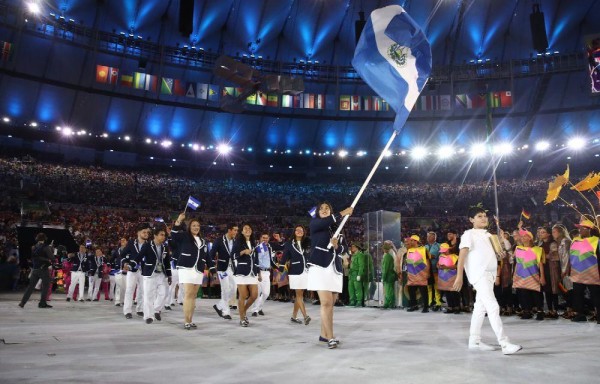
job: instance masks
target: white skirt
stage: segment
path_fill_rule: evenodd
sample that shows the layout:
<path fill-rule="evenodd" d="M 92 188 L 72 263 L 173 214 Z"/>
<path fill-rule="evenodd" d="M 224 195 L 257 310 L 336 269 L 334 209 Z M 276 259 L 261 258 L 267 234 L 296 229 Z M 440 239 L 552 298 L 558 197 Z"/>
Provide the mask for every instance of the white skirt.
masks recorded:
<path fill-rule="evenodd" d="M 307 290 L 312 291 L 327 291 L 341 293 L 343 288 L 343 275 L 337 273 L 332 262 L 329 266 L 324 268 L 316 265 L 311 265 L 308 271 L 307 282 Z"/>
<path fill-rule="evenodd" d="M 251 276 L 240 276 L 234 275 L 234 278 L 236 285 L 256 285 L 258 284 L 258 280 L 257 276 L 249 275 Z"/>
<path fill-rule="evenodd" d="M 193 268 L 181 268 L 177 268 L 178 273 L 179 283 L 184 284 L 192 284 L 201 285 L 203 281 L 203 274 L 199 273 Z"/>
<path fill-rule="evenodd" d="M 308 277 L 308 271 L 307 273 L 306 271 L 299 275 L 288 275 L 289 281 L 290 289 L 301 289 L 305 290 L 307 289 Z"/>

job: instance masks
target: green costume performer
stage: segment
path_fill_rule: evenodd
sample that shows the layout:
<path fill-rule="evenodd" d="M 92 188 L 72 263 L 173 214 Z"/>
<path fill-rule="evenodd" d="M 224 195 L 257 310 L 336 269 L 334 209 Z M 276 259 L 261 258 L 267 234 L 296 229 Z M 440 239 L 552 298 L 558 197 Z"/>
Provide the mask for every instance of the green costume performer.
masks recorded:
<path fill-rule="evenodd" d="M 394 269 L 394 261 L 393 257 L 389 252 L 392 247 L 388 244 L 384 244 L 383 247 L 384 254 L 382 264 L 382 279 L 384 290 L 385 295 L 383 308 L 386 309 L 394 308 L 395 302 L 395 282 L 397 281 L 397 277 L 396 273 Z"/>
<path fill-rule="evenodd" d="M 364 306 L 364 293 L 366 292 L 364 288 L 364 282 L 368 285 L 367 273 L 368 261 L 368 257 L 362 251 L 362 244 L 358 243 L 353 243 L 350 249 L 352 253 L 351 263 L 349 273 L 349 282 L 348 284 L 349 288 L 350 306 Z"/>

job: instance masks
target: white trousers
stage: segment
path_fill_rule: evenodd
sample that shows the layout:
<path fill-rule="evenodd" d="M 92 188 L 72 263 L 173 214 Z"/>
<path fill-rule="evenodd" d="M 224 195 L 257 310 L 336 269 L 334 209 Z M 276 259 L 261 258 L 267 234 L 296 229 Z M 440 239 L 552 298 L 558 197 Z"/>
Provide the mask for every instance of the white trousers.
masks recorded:
<path fill-rule="evenodd" d="M 71 273 L 71 282 L 69 288 L 68 295 L 67 293 L 67 298 L 73 298 L 74 291 L 76 286 L 79 285 L 78 294 L 78 300 L 84 300 L 85 277 L 85 273 L 81 271 L 75 271 Z"/>
<path fill-rule="evenodd" d="M 114 295 L 116 287 L 116 280 L 115 275 L 109 275 L 109 299 L 114 300 Z"/>
<path fill-rule="evenodd" d="M 270 294 L 271 286 L 270 275 L 270 271 L 260 271 L 261 281 L 258 282 L 258 297 L 249 310 L 250 313 L 261 311 L 265 302 Z"/>
<path fill-rule="evenodd" d="M 232 269 L 228 268 L 226 272 L 218 272 L 219 279 L 220 283 L 221 293 L 221 300 L 217 304 L 217 308 L 222 311 L 223 316 L 230 315 L 229 301 L 235 298 L 237 286 L 235 282 Z"/>
<path fill-rule="evenodd" d="M 124 298 L 126 291 L 126 275 L 120 274 L 122 273 L 118 273 L 114 275 L 115 287 L 114 294 L 114 298 L 115 304 L 120 304 L 122 301 L 124 304 Z M 112 285 L 112 281 L 111 279 L 111 283 Z M 112 294 L 112 289 L 111 292 Z"/>
<path fill-rule="evenodd" d="M 97 299 L 100 288 L 100 286 L 102 282 L 102 278 L 101 278 L 96 275 L 92 276 L 88 276 L 88 299 L 93 300 Z"/>
<path fill-rule="evenodd" d="M 163 273 L 155 273 L 150 276 L 143 276 L 143 282 L 144 308 L 143 310 L 145 319 L 153 318 L 154 313 L 160 313 L 167 297 L 168 289 L 168 284 L 166 275 Z"/>
<path fill-rule="evenodd" d="M 171 270 L 172 276 L 172 282 L 169 288 L 169 292 L 168 296 L 167 305 L 175 304 L 176 289 L 179 285 L 179 289 L 177 291 L 177 303 L 182 303 L 183 301 L 184 289 L 183 284 L 179 284 L 178 270 L 175 268 Z"/>
<path fill-rule="evenodd" d="M 133 301 L 134 292 L 137 290 L 136 298 L 137 302 L 136 308 L 136 312 L 143 312 L 143 287 L 141 271 L 134 272 L 128 271 L 126 278 L 126 288 L 124 300 L 123 311 L 124 314 L 132 313 Z"/>
<path fill-rule="evenodd" d="M 507 343 L 508 339 L 504 332 L 502 323 L 499 312 L 499 306 L 496 300 L 493 289 L 495 278 L 495 273 L 486 272 L 473 286 L 476 291 L 476 299 L 470 325 L 470 342 L 478 343 L 481 339 L 481 330 L 485 317 L 486 312 L 490 323 L 500 345 Z"/>

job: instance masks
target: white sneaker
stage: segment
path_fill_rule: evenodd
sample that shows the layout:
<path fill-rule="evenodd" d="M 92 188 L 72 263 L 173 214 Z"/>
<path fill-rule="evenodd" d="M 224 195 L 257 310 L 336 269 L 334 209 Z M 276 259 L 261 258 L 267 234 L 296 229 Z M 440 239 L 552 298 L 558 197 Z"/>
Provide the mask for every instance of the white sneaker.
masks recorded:
<path fill-rule="evenodd" d="M 470 351 L 471 350 L 488 351 L 494 351 L 495 349 L 496 348 L 492 346 L 484 343 L 480 341 L 481 342 L 470 342 L 468 347 Z"/>
<path fill-rule="evenodd" d="M 502 345 L 502 351 L 504 355 L 509 355 L 514 354 L 521 350 L 523 346 L 510 343 L 506 343 Z"/>

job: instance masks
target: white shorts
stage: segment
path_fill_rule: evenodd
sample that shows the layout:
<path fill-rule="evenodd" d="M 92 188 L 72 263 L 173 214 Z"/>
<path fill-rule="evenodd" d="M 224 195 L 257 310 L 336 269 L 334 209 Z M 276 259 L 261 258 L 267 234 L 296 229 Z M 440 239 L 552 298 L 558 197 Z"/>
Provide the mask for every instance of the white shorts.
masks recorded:
<path fill-rule="evenodd" d="M 236 285 L 256 285 L 258 284 L 258 280 L 257 276 L 249 275 L 251 276 L 239 276 L 235 275 L 234 278 Z"/>
<path fill-rule="evenodd" d="M 199 273 L 193 268 L 177 268 L 179 281 L 180 284 L 192 284 L 201 285 L 203 281 L 203 274 Z"/>
<path fill-rule="evenodd" d="M 312 291 L 327 291 L 341 293 L 343 288 L 343 275 L 336 272 L 333 262 L 326 268 L 314 265 L 310 266 L 308 271 L 307 286 L 307 290 Z"/>
<path fill-rule="evenodd" d="M 288 275 L 289 281 L 290 289 L 307 289 L 308 279 L 308 271 L 307 273 L 306 271 L 299 275 Z"/>

